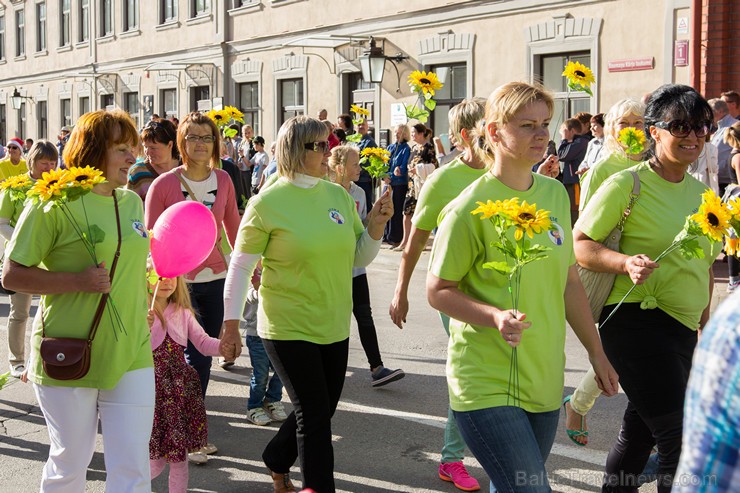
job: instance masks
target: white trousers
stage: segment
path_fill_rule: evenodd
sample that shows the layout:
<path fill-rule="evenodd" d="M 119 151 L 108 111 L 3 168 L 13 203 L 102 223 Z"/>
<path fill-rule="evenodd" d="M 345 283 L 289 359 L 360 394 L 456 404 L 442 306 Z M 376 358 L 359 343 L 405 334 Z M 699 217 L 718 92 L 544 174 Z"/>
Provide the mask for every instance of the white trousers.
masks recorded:
<path fill-rule="evenodd" d="M 152 430 L 155 394 L 153 367 L 126 372 L 114 389 L 102 390 L 92 388 L 33 385 L 47 424 L 50 441 L 49 457 L 43 470 L 40 492 L 45 493 L 84 493 L 87 470 L 95 449 L 98 419 L 100 418 L 103 438 L 107 493 L 151 493 L 149 454 L 149 441 Z"/>

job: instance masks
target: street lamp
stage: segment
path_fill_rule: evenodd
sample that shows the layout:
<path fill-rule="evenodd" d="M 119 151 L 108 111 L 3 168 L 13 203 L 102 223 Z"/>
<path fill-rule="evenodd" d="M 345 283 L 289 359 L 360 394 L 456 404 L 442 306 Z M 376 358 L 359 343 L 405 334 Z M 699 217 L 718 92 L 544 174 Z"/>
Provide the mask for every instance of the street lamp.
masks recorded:
<path fill-rule="evenodd" d="M 385 65 L 386 60 L 390 61 L 398 73 L 397 63 L 410 58 L 399 53 L 394 56 L 385 56 L 383 47 L 378 47 L 374 38 L 371 36 L 370 41 L 369 49 L 364 52 L 359 58 L 362 76 L 364 81 L 372 83 L 382 83 Z"/>
<path fill-rule="evenodd" d="M 24 99 L 32 100 L 32 98 L 27 96 L 22 96 L 18 90 L 14 87 L 14 91 L 11 97 L 11 102 L 12 108 L 16 110 L 20 109 Z"/>

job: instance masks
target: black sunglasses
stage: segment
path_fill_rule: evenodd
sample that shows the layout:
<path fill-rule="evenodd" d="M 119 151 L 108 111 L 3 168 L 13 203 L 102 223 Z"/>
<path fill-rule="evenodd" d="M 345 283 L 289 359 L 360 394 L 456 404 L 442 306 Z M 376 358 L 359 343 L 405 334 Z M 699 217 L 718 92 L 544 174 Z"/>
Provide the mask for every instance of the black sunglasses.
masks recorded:
<path fill-rule="evenodd" d="M 672 136 L 680 138 L 687 137 L 691 132 L 693 130 L 697 138 L 705 137 L 709 132 L 712 126 L 711 122 L 707 121 L 704 121 L 694 125 L 684 120 L 673 120 L 669 122 L 659 121 L 654 124 L 655 127 L 669 131 Z"/>
<path fill-rule="evenodd" d="M 304 144 L 304 148 L 307 150 L 311 150 L 315 152 L 319 152 L 324 153 L 328 152 L 329 148 L 329 141 L 320 141 L 316 142 Z"/>

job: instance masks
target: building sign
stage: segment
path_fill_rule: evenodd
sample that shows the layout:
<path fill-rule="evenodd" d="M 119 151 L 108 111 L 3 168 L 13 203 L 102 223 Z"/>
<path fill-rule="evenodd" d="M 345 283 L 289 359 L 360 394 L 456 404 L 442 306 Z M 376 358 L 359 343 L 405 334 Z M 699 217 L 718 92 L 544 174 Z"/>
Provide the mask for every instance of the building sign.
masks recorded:
<path fill-rule="evenodd" d="M 688 60 L 689 40 L 676 40 L 674 47 L 674 66 L 688 66 Z"/>
<path fill-rule="evenodd" d="M 644 58 L 639 58 L 618 60 L 608 61 L 608 72 L 614 72 L 634 71 L 643 70 L 650 70 L 654 68 L 654 57 L 646 57 Z"/>
<path fill-rule="evenodd" d="M 676 27 L 678 36 L 679 35 L 685 35 L 689 34 L 689 21 L 687 17 L 679 17 L 677 20 L 677 27 Z"/>
<path fill-rule="evenodd" d="M 391 103 L 390 122 L 391 126 L 402 124 L 406 124 L 407 120 L 405 109 L 403 103 L 396 103 L 392 104 Z"/>

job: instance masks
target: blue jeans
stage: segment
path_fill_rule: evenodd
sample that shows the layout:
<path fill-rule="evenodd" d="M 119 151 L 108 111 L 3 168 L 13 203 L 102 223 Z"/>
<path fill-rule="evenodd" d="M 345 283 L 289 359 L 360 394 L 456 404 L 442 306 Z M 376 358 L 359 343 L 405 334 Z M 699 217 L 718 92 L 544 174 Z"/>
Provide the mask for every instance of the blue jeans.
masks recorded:
<path fill-rule="evenodd" d="M 456 422 L 454 412 L 448 405 L 448 418 L 445 427 L 443 448 L 441 452 L 442 456 L 441 463 L 459 462 L 463 460 L 465 443 L 461 435 Z M 450 317 L 443 313 L 439 312 L 443 327 L 449 338 L 449 331 Z"/>
<path fill-rule="evenodd" d="M 545 468 L 545 463 L 555 439 L 560 410 L 541 413 L 531 413 L 517 407 L 505 406 L 464 412 L 454 411 L 458 426 L 468 447 L 481 464 L 499 493 L 547 493 L 551 492 Z"/>
<path fill-rule="evenodd" d="M 269 375 L 270 369 L 274 370 L 273 366 L 265 350 L 262 340 L 259 336 L 254 336 L 246 335 L 246 342 L 253 370 L 250 382 L 250 391 L 247 406 L 248 410 L 261 407 L 265 399 L 268 403 L 281 401 L 283 385 L 278 375 L 274 373 L 271 379 Z"/>

